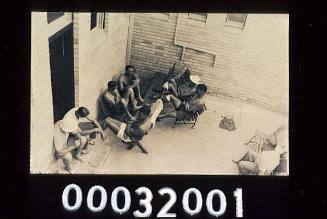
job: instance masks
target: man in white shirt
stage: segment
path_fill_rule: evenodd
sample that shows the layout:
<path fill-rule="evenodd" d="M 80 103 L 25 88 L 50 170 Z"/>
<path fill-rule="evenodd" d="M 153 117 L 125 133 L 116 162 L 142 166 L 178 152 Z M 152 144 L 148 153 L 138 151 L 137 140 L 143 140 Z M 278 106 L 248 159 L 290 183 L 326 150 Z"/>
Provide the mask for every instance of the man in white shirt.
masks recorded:
<path fill-rule="evenodd" d="M 259 153 L 249 150 L 240 160 L 236 161 L 233 160 L 233 162 L 237 163 L 240 169 L 241 173 L 248 175 L 270 175 L 277 166 L 279 165 L 280 161 L 280 156 L 287 151 L 284 150 L 286 149 L 284 145 L 278 144 L 277 144 L 274 150 L 270 151 L 263 151 Z"/>
<path fill-rule="evenodd" d="M 96 133 L 100 133 L 103 138 L 103 132 L 99 123 L 94 119 L 88 118 L 89 112 L 88 108 L 82 107 L 75 107 L 66 113 L 62 120 L 57 121 L 54 126 L 54 145 L 57 157 L 62 158 L 65 166 L 65 169 L 69 172 L 71 172 L 71 168 L 70 163 L 72 159 L 72 154 L 71 152 L 75 149 L 77 149 L 76 154 L 76 158 L 82 161 L 81 157 L 81 153 L 83 149 L 87 146 L 88 140 L 88 135 Z M 94 124 L 93 128 L 85 130 L 82 130 L 79 125 L 81 118 L 85 118 Z"/>

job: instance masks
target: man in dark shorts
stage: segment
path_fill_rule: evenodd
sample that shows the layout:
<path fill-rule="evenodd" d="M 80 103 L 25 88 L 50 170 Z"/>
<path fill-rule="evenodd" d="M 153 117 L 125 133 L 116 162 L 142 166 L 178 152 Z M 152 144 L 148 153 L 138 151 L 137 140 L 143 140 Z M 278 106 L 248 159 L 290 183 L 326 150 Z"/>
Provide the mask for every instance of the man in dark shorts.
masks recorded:
<path fill-rule="evenodd" d="M 147 153 L 143 147 L 140 142 L 145 135 L 154 127 L 156 120 L 163 108 L 163 103 L 161 99 L 159 99 L 154 103 L 149 106 L 144 106 L 139 110 L 137 112 L 135 117 L 136 117 L 135 121 L 128 121 L 127 124 L 110 117 L 107 117 L 105 120 L 108 128 L 119 138 L 125 143 L 129 144 L 128 150 L 132 148 L 137 145 L 141 149 L 143 153 Z"/>
<path fill-rule="evenodd" d="M 144 101 L 145 100 L 141 97 L 140 90 L 140 84 L 139 86 L 140 80 L 139 75 L 137 74 L 135 69 L 133 66 L 129 65 L 128 64 L 125 68 L 125 70 L 124 74 L 120 75 L 119 80 L 118 78 L 119 92 L 121 96 L 126 96 L 126 91 L 127 93 L 130 87 L 133 91 L 134 91 L 136 100 L 140 101 L 142 104 Z"/>

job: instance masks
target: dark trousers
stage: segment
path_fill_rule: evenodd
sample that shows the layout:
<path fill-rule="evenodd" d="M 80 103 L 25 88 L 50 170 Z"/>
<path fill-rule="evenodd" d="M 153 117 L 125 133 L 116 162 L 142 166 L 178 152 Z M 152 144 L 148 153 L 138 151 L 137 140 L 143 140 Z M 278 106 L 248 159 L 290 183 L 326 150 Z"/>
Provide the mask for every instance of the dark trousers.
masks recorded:
<path fill-rule="evenodd" d="M 82 130 L 90 130 L 96 128 L 96 125 L 92 122 L 81 122 L 80 121 L 79 126 Z M 96 132 L 89 134 L 90 138 L 91 139 L 95 139 L 96 137 Z"/>

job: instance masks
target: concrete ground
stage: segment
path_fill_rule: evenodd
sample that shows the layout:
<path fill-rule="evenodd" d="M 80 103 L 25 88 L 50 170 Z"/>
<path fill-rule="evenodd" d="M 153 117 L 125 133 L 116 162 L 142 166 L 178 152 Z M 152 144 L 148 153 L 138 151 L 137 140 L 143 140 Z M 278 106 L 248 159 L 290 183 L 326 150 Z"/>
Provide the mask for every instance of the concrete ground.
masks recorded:
<path fill-rule="evenodd" d="M 75 161 L 74 163 L 75 173 L 123 174 L 222 174 L 227 175 L 239 174 L 237 165 L 231 161 L 241 156 L 248 148 L 243 144 L 252 137 L 257 129 L 268 132 L 272 132 L 279 126 L 288 124 L 288 118 L 279 115 L 270 111 L 245 103 L 221 97 L 207 95 L 206 100 L 207 110 L 200 116 L 193 130 L 190 125 L 177 125 L 176 128 L 172 128 L 173 120 L 168 119 L 158 122 L 153 130 L 143 138 L 142 143 L 150 154 L 142 154 L 138 148 L 134 148 L 130 151 L 125 148 L 128 147 L 108 130 L 106 130 L 107 137 L 103 143 L 98 137 L 95 145 L 90 147 L 90 153 L 84 156 L 86 162 L 82 163 Z M 237 126 L 235 131 L 230 131 L 219 128 L 219 123 L 223 115 L 232 115 Z"/>

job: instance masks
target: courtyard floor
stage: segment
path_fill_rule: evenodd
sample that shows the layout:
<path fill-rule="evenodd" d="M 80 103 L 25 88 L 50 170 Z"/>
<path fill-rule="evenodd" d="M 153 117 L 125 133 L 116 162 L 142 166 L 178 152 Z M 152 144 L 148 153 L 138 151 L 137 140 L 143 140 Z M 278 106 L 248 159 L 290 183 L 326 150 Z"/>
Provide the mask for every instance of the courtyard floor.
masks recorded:
<path fill-rule="evenodd" d="M 172 128 L 173 120 L 168 119 L 158 122 L 153 130 L 143 138 L 142 143 L 150 154 L 144 154 L 136 147 L 131 150 L 127 150 L 126 145 L 108 130 L 106 130 L 107 137 L 104 142 L 98 137 L 96 141 L 96 145 L 90 147 L 90 153 L 84 156 L 85 162 L 74 161 L 75 173 L 121 174 L 222 174 L 226 175 L 235 174 L 240 174 L 236 164 L 232 162 L 232 158 L 237 158 L 248 149 L 244 144 L 253 136 L 256 130 L 260 130 L 268 132 L 272 132 L 279 126 L 288 124 L 288 118 L 253 105 L 221 97 L 207 95 L 206 100 L 207 110 L 199 118 L 196 125 L 193 130 L 190 125 L 177 125 L 176 128 Z M 230 131 L 219 128 L 219 123 L 223 115 L 232 115 L 236 125 L 236 130 Z"/>

